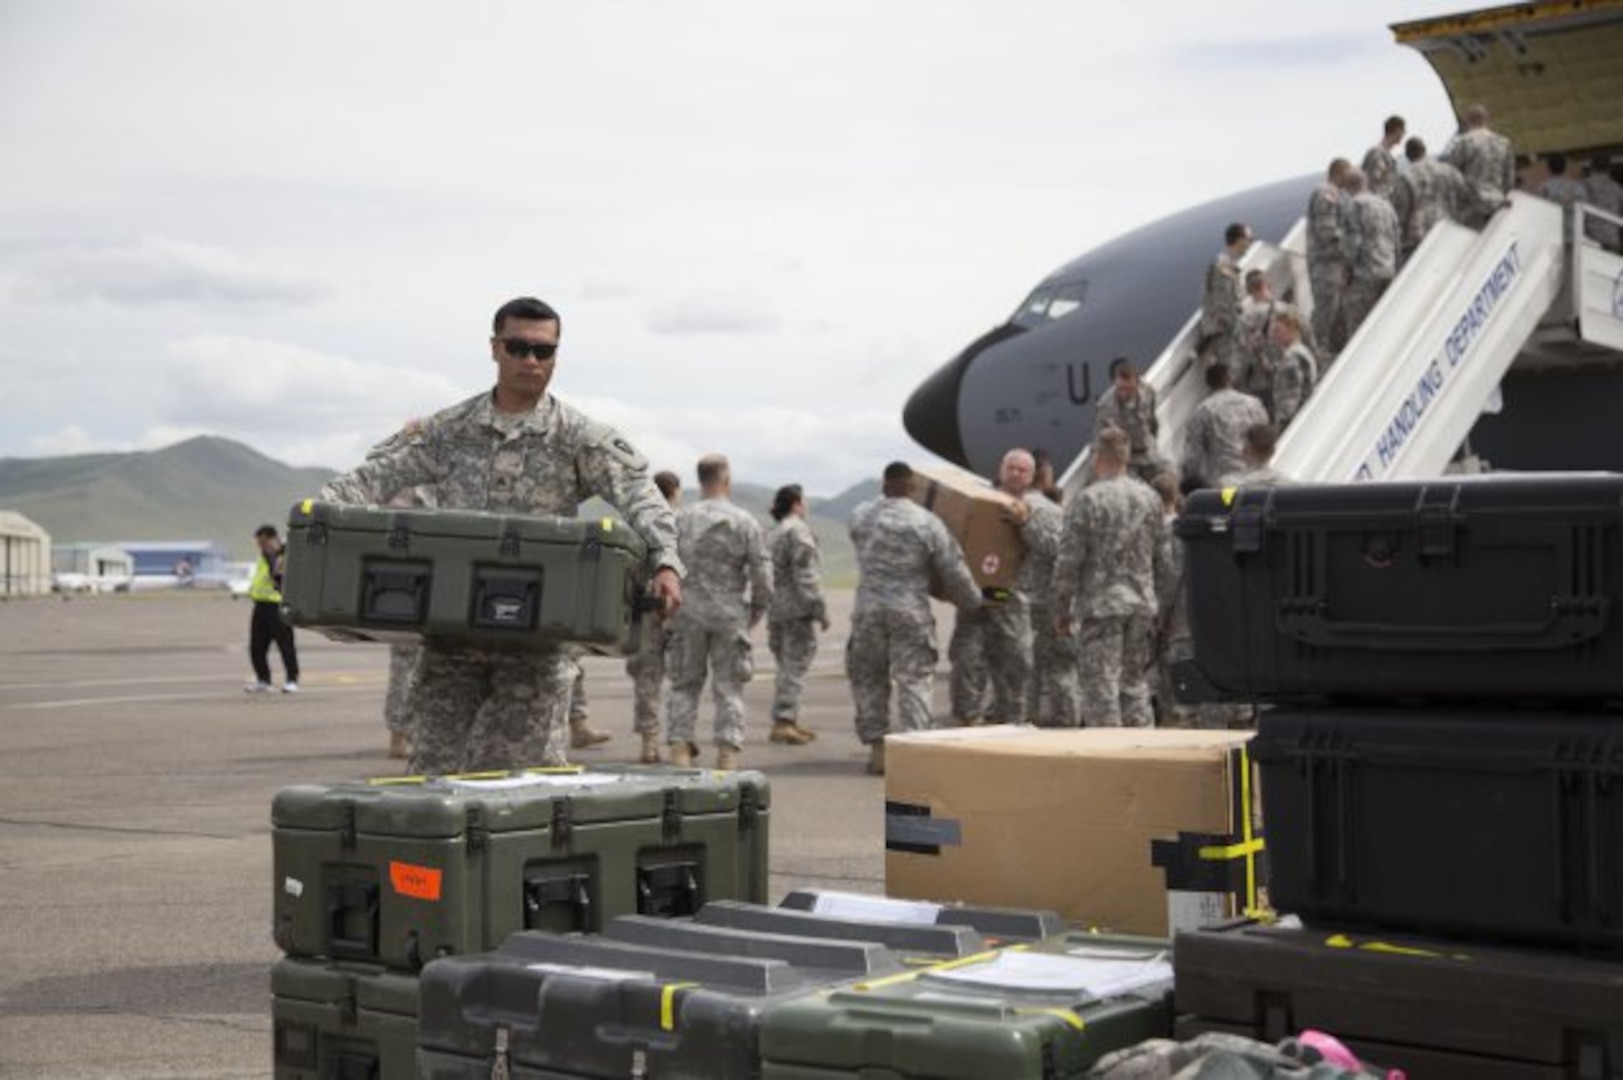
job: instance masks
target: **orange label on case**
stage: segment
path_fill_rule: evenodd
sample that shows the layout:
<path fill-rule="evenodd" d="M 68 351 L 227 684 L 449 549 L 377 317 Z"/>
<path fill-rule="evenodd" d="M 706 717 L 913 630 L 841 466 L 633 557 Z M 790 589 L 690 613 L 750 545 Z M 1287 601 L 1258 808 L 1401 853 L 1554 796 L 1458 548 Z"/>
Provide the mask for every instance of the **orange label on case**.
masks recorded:
<path fill-rule="evenodd" d="M 398 894 L 408 897 L 428 901 L 439 901 L 441 894 L 442 870 L 405 863 L 391 861 L 389 870 L 391 883 Z"/>

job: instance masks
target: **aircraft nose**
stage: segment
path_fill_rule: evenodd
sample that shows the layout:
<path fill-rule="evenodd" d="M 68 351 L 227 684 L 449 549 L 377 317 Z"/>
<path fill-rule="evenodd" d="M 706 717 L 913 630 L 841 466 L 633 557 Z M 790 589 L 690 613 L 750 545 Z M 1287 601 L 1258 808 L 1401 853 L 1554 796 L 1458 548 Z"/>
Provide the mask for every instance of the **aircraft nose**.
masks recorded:
<path fill-rule="evenodd" d="M 906 402 L 903 412 L 904 427 L 911 438 L 926 449 L 950 461 L 963 465 L 967 463 L 958 422 L 958 405 L 965 364 L 960 359 L 943 366 L 915 389 Z"/>

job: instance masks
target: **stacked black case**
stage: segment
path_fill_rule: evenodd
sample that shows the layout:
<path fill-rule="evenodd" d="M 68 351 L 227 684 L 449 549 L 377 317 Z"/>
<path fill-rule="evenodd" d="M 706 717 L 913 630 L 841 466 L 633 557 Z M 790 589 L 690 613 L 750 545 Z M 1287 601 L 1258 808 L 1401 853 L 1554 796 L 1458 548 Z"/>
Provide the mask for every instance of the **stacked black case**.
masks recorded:
<path fill-rule="evenodd" d="M 1193 656 L 1174 676 L 1180 691 L 1192 699 L 1263 704 L 1251 753 L 1260 768 L 1274 907 L 1305 922 L 1301 931 L 1214 931 L 1181 937 L 1175 955 L 1182 1032 L 1223 1030 L 1269 1039 L 1311 1025 L 1348 1038 L 1375 1060 L 1425 1076 L 1623 1078 L 1623 1022 L 1608 1024 L 1574 1003 L 1623 989 L 1623 609 L 1623 476 L 1597 475 L 1450 478 L 1422 483 L 1298 486 L 1196 493 L 1175 527 L 1185 546 Z M 1484 993 L 1537 1020 L 1520 1026 L 1494 1020 L 1469 1004 Z"/>

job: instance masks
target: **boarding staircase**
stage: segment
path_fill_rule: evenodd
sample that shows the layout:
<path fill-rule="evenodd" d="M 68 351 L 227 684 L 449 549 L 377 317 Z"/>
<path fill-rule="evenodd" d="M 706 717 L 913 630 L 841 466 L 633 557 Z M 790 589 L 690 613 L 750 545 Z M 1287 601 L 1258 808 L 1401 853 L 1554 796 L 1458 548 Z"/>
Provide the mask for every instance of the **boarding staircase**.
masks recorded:
<path fill-rule="evenodd" d="M 1480 232 L 1448 221 L 1433 228 L 1335 361 L 1282 438 L 1273 465 L 1298 481 L 1333 482 L 1421 478 L 1455 470 L 1462 446 L 1482 411 L 1497 408 L 1499 383 L 1513 365 L 1524 368 L 1623 364 L 1623 257 L 1586 236 L 1591 219 L 1623 226 L 1619 219 L 1589 207 L 1578 207 L 1566 235 L 1559 205 L 1517 192 Z M 1174 464 L 1180 459 L 1185 423 L 1208 391 L 1196 352 L 1200 318 L 1197 310 L 1143 376 L 1158 395 L 1161 451 Z M 1276 246 L 1259 242 L 1242 259 L 1242 269 L 1263 268 L 1278 296 L 1291 297 L 1304 312 L 1312 311 L 1306 269 L 1304 219 Z M 1086 482 L 1086 455 L 1067 471 L 1067 482 Z"/>

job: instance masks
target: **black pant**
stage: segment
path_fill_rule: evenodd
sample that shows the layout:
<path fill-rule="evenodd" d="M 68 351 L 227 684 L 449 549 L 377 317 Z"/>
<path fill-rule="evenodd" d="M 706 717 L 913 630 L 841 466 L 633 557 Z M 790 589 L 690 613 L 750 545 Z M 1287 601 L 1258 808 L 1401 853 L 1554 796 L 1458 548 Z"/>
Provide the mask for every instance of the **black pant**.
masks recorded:
<path fill-rule="evenodd" d="M 253 605 L 249 649 L 252 666 L 259 681 L 269 683 L 272 677 L 268 659 L 270 645 L 274 640 L 281 657 L 287 682 L 296 682 L 299 676 L 298 663 L 292 628 L 282 621 L 278 604 L 256 601 Z"/>

